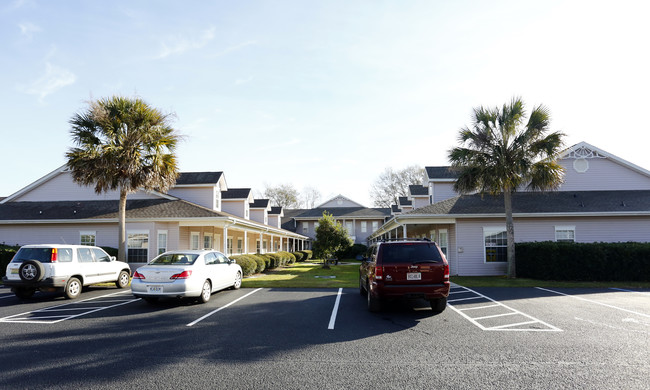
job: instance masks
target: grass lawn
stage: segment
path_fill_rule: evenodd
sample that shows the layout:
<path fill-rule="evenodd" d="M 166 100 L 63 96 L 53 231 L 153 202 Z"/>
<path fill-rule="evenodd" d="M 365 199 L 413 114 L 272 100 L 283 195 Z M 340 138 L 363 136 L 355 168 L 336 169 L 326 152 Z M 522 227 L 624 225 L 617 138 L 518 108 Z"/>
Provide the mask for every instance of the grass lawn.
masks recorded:
<path fill-rule="evenodd" d="M 310 261 L 297 263 L 290 266 L 245 278 L 242 283 L 242 287 L 249 288 L 256 288 L 260 287 L 271 288 L 277 287 L 282 288 L 358 288 L 358 276 L 359 262 L 352 260 L 343 261 L 341 265 L 331 265 L 329 269 L 323 269 L 321 260 Z M 472 277 L 464 277 L 452 276 L 450 281 L 466 287 L 554 287 L 559 288 L 563 287 L 602 288 L 614 287 L 619 288 L 650 288 L 650 282 L 590 282 L 568 281 L 546 281 L 521 278 L 509 279 L 504 276 Z"/>
<path fill-rule="evenodd" d="M 344 261 L 345 264 L 335 265 L 330 265 L 330 269 L 322 269 L 322 261 L 316 260 L 317 261 L 300 262 L 280 269 L 272 270 L 266 273 L 260 274 L 245 278 L 242 283 L 242 287 L 249 288 L 267 287 L 270 288 L 276 287 L 303 288 L 347 288 L 358 287 L 358 276 L 359 262 L 354 262 Z"/>

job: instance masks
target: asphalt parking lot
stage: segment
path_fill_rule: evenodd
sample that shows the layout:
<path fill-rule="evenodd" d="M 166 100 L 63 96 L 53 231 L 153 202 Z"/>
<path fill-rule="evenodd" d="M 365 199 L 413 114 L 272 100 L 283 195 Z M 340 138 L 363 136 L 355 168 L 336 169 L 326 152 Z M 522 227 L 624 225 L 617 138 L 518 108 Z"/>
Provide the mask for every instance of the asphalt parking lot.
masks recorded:
<path fill-rule="evenodd" d="M 381 313 L 369 313 L 357 289 L 251 289 L 227 290 L 214 294 L 207 304 L 173 300 L 151 305 L 132 297 L 127 289 L 91 288 L 74 301 L 49 294 L 37 294 L 33 299 L 21 301 L 4 288 L 0 288 L 0 336 L 2 340 L 0 388 L 233 388 L 252 389 L 459 388 L 501 389 L 506 388 L 607 388 L 646 389 L 650 372 L 650 291 L 607 289 L 468 288 L 454 286 L 446 311 L 434 316 L 425 301 L 389 302 Z"/>

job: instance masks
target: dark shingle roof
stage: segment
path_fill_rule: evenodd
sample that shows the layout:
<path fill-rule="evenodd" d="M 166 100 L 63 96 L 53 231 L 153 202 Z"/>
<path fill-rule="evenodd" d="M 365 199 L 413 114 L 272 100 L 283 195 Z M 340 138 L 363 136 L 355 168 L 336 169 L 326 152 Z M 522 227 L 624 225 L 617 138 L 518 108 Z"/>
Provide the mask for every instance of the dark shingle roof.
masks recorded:
<path fill-rule="evenodd" d="M 406 197 L 399 197 L 399 205 L 402 206 L 412 206 L 412 202 Z"/>
<path fill-rule="evenodd" d="M 271 214 L 275 215 L 283 213 L 283 207 L 278 207 L 272 206 L 270 211 L 268 213 L 270 216 Z"/>
<path fill-rule="evenodd" d="M 401 210 L 398 205 L 392 205 L 391 207 L 391 211 L 395 213 L 401 212 Z"/>
<path fill-rule="evenodd" d="M 409 185 L 409 191 L 411 195 L 416 196 L 428 196 L 428 188 L 421 185 Z"/>
<path fill-rule="evenodd" d="M 429 179 L 458 179 L 458 172 L 453 169 L 452 167 L 448 166 L 437 166 L 433 167 L 425 167 L 426 172 Z"/>
<path fill-rule="evenodd" d="M 45 202 L 12 202 L 0 205 L 0 220 L 45 220 L 107 219 L 118 218 L 119 200 L 107 201 L 67 201 Z M 154 199 L 146 200 L 127 200 L 127 218 L 182 218 L 226 216 L 228 214 L 221 213 L 198 206 L 182 200 Z"/>
<path fill-rule="evenodd" d="M 217 183 L 222 176 L 223 172 L 184 172 L 179 175 L 176 181 L 176 185 L 202 184 L 213 184 Z"/>
<path fill-rule="evenodd" d="M 251 192 L 251 188 L 231 188 L 226 191 L 222 191 L 222 199 L 247 199 Z"/>
<path fill-rule="evenodd" d="M 573 191 L 551 192 L 520 192 L 513 194 L 513 214 L 556 213 L 578 214 L 583 213 L 650 212 L 650 191 L 646 190 L 629 191 Z M 458 196 L 408 212 L 406 215 L 475 215 L 504 213 L 503 195 L 497 196 L 474 194 Z"/>
<path fill-rule="evenodd" d="M 326 211 L 335 217 L 376 218 L 384 218 L 390 216 L 390 210 L 387 208 L 376 208 L 354 207 L 332 207 L 330 208 L 321 208 L 307 209 L 300 213 L 291 217 L 296 218 L 320 218 L 323 214 Z M 288 210 L 285 210 L 285 217 L 288 217 Z"/>
<path fill-rule="evenodd" d="M 249 206 L 251 208 L 267 208 L 269 205 L 270 200 L 268 199 L 254 199 L 254 202 L 250 203 Z"/>

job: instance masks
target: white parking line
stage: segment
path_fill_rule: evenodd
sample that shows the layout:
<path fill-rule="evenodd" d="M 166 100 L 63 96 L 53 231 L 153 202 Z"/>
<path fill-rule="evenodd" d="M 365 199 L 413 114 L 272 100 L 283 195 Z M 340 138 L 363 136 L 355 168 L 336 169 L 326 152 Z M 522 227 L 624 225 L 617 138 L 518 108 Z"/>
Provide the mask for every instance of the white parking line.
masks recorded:
<path fill-rule="evenodd" d="M 90 306 L 75 308 L 70 308 L 65 306 L 78 305 L 82 305 L 86 302 L 92 301 L 93 304 L 99 301 L 100 298 L 111 297 L 121 294 L 127 294 L 122 291 L 105 295 L 55 306 L 46 308 L 22 313 L 6 317 L 0 319 L 0 322 L 11 323 L 29 323 L 52 324 L 89 314 L 103 310 L 127 304 L 140 300 L 139 298 L 127 298 L 120 300 L 111 300 L 108 302 L 119 302 L 114 304 L 106 306 Z M 63 315 L 32 316 L 35 313 L 45 313 L 71 311 L 77 311 L 84 310 L 83 312 L 75 314 Z"/>
<path fill-rule="evenodd" d="M 257 288 L 259 289 L 254 290 L 243 296 L 231 302 L 226 305 L 215 310 L 186 325 L 186 326 L 190 327 L 216 313 L 243 299 L 263 289 L 261 288 Z"/>
<path fill-rule="evenodd" d="M 626 309 L 611 305 L 596 301 L 580 297 L 567 294 L 552 290 L 544 288 L 539 287 L 535 287 L 535 288 L 557 294 L 588 302 L 593 303 L 607 307 L 626 312 L 645 317 L 650 318 L 650 314 L 646 314 Z"/>
<path fill-rule="evenodd" d="M 481 329 L 487 331 L 563 331 L 560 329 L 547 323 L 501 303 L 495 300 L 466 287 L 458 286 L 464 289 L 466 294 L 467 292 L 477 295 L 474 297 L 448 300 L 448 306 L 453 310 Z M 530 319 L 530 321 L 503 324 L 492 326 L 485 326 L 478 322 L 482 320 L 507 317 L 513 315 L 518 315 Z M 466 311 L 490 308 L 498 307 L 507 311 L 504 313 L 476 317 L 472 317 L 465 313 Z M 457 308 L 453 305 L 461 305 L 475 299 L 485 299 L 493 303 L 465 308 Z M 544 329 L 532 328 L 516 328 L 514 327 L 533 324 L 539 324 L 544 326 Z M 454 302 L 461 302 L 456 304 L 451 304 Z"/>
<path fill-rule="evenodd" d="M 340 301 L 341 296 L 342 292 L 342 288 L 339 288 L 337 296 L 333 310 L 331 316 L 329 324 L 328 329 L 334 329 L 334 326 Z"/>
<path fill-rule="evenodd" d="M 631 292 L 639 294 L 646 295 L 650 296 L 650 292 L 637 291 L 633 290 L 624 289 L 618 288 L 610 288 L 611 290 L 615 290 L 625 292 Z"/>
<path fill-rule="evenodd" d="M 10 294 L 12 295 L 0 296 L 0 299 L 11 298 L 11 297 L 15 297 L 15 295 L 14 294 Z"/>

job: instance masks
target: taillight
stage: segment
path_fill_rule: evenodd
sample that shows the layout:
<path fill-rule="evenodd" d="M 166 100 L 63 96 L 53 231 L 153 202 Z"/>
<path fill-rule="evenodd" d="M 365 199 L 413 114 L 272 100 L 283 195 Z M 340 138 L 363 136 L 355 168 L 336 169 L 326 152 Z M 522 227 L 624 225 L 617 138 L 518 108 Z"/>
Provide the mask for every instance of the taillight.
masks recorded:
<path fill-rule="evenodd" d="M 134 279 L 138 279 L 143 280 L 145 279 L 144 275 L 140 273 L 137 271 L 135 271 L 132 277 Z"/>
<path fill-rule="evenodd" d="M 187 270 L 180 273 L 172 275 L 170 278 L 171 280 L 182 279 L 186 279 L 190 277 L 192 273 L 192 271 L 191 270 Z"/>
<path fill-rule="evenodd" d="M 57 262 L 58 258 L 58 252 L 57 248 L 52 248 L 51 253 L 51 261 L 52 263 Z"/>
<path fill-rule="evenodd" d="M 378 280 L 382 280 L 383 278 L 383 267 L 381 266 L 376 266 L 375 269 L 375 279 Z"/>
<path fill-rule="evenodd" d="M 449 265 L 445 260 L 444 267 L 444 279 L 449 280 L 450 276 L 450 269 Z"/>

